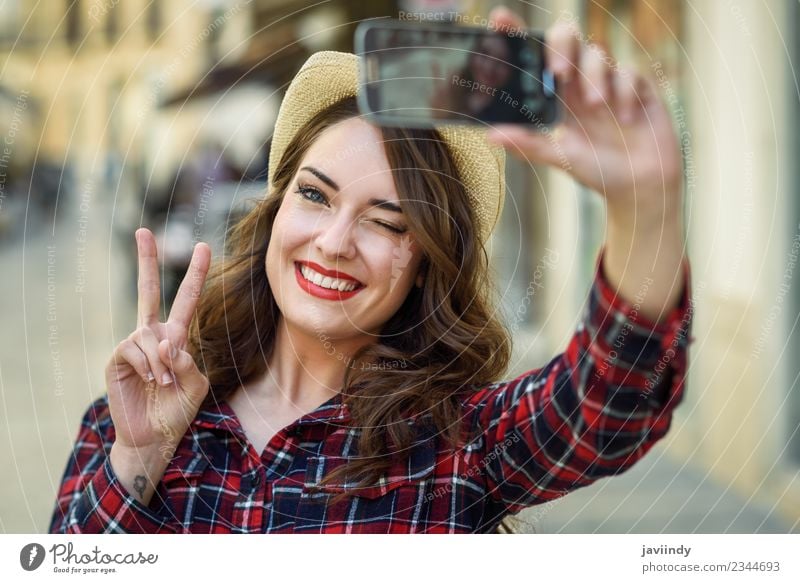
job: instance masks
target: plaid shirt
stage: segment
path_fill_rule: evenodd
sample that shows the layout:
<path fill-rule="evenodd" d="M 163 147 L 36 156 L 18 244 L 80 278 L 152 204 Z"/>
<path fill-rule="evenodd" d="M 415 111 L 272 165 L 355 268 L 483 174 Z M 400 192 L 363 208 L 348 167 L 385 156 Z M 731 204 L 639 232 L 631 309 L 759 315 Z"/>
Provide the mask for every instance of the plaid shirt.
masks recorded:
<path fill-rule="evenodd" d="M 638 305 L 617 297 L 603 276 L 601 255 L 583 319 L 565 351 L 544 366 L 508 380 L 473 390 L 461 399 L 465 429 L 478 430 L 477 437 L 459 450 L 447 449 L 439 437 L 416 422 L 418 438 L 407 459 L 398 459 L 379 481 L 336 504 L 326 504 L 332 493 L 353 488 L 353 483 L 339 483 L 317 493 L 308 489 L 353 456 L 358 430 L 349 426 L 349 411 L 338 395 L 275 434 L 262 453 L 255 451 L 226 401 L 200 410 L 182 439 L 148 506 L 143 505 L 121 486 L 107 457 L 115 438 L 106 395 L 93 403 L 85 414 L 57 496 L 57 504 L 49 529 L 50 533 L 415 533 L 481 533 L 493 531 L 505 515 L 554 499 L 598 479 L 625 471 L 668 432 L 673 408 L 682 400 L 692 309 L 689 300 L 689 266 L 684 262 L 686 283 L 680 303 L 658 326 L 638 315 Z"/>

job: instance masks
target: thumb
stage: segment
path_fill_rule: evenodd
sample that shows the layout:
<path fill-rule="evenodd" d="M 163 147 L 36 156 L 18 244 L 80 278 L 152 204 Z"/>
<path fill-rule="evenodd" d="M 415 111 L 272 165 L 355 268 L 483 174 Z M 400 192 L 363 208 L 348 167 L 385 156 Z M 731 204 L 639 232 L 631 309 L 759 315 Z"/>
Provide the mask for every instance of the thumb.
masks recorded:
<path fill-rule="evenodd" d="M 174 376 L 178 387 L 183 389 L 200 401 L 205 398 L 209 387 L 209 381 L 199 370 L 194 359 L 190 353 L 184 350 L 180 350 L 168 340 L 166 339 L 160 342 L 158 347 L 159 355 L 164 363 L 168 365 Z"/>

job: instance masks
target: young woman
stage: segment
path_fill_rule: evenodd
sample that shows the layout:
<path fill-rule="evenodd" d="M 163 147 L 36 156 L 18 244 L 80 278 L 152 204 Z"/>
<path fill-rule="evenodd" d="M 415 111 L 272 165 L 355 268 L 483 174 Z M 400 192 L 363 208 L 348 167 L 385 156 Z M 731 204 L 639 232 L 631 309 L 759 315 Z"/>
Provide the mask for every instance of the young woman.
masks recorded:
<path fill-rule="evenodd" d="M 154 236 L 146 229 L 137 230 L 139 261 L 138 329 L 118 345 L 106 369 L 108 394 L 94 402 L 86 413 L 60 489 L 50 533 L 379 532 L 493 532 L 507 516 L 627 469 L 668 432 L 672 410 L 682 398 L 691 311 L 681 229 L 681 163 L 669 116 L 650 85 L 634 73 L 610 68 L 606 56 L 579 44 L 569 27 L 548 30 L 548 62 L 561 80 L 566 119 L 555 134 L 537 134 L 518 127 L 496 128 L 489 136 L 481 129 L 449 126 L 434 130 L 381 129 L 359 118 L 355 103 L 357 56 L 322 52 L 310 58 L 288 89 L 276 125 L 270 157 L 269 194 L 231 231 L 227 256 L 210 272 L 209 246 L 199 243 L 166 322 L 159 322 L 159 284 Z M 498 143 L 531 161 L 557 164 L 566 157 L 573 176 L 606 198 L 609 230 L 583 320 L 563 355 L 514 379 L 501 381 L 510 357 L 510 338 L 494 315 L 485 242 L 502 208 L 504 154 Z M 492 14 L 498 26 L 522 26 L 507 10 Z"/>

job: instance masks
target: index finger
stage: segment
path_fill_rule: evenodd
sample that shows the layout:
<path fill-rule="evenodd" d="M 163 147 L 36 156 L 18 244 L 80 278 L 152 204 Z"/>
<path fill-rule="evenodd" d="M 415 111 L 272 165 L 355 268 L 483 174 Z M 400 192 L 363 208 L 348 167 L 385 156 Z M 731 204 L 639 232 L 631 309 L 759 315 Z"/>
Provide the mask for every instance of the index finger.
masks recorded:
<path fill-rule="evenodd" d="M 579 31 L 573 22 L 566 22 L 560 21 L 548 28 L 545 34 L 546 54 L 545 58 L 548 68 L 564 81 L 569 80 L 573 75 L 574 70 L 579 68 L 580 60 Z"/>
<path fill-rule="evenodd" d="M 160 294 L 160 285 L 158 269 L 157 248 L 153 234 L 147 228 L 140 228 L 135 233 L 137 244 L 138 266 L 138 306 L 137 310 L 139 325 L 152 325 L 158 322 Z"/>
<path fill-rule="evenodd" d="M 196 309 L 203 286 L 209 269 L 211 256 L 210 248 L 205 242 L 200 242 L 194 248 L 190 265 L 177 293 L 169 315 L 168 322 L 175 322 L 188 329 Z"/>

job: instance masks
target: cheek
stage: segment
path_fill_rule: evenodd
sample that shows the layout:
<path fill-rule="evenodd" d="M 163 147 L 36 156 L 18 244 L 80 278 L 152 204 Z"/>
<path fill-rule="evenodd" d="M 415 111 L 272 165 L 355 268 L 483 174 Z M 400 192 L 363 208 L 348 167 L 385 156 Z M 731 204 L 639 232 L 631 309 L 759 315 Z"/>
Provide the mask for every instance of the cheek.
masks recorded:
<path fill-rule="evenodd" d="M 385 289 L 387 294 L 403 293 L 416 278 L 416 272 L 420 262 L 419 253 L 413 244 L 409 244 L 407 240 L 391 240 L 385 239 L 380 243 L 374 243 L 369 250 L 369 255 L 364 257 L 370 263 L 370 271 Z"/>
<path fill-rule="evenodd" d="M 287 201 L 281 208 L 274 222 L 270 244 L 270 248 L 274 246 L 276 250 L 285 249 L 289 250 L 306 241 L 312 232 L 314 219 Z"/>
<path fill-rule="evenodd" d="M 302 235 L 295 226 L 294 212 L 284 204 L 275 217 L 265 260 L 267 276 L 274 291 L 279 289 L 285 277 L 283 273 L 284 265 L 288 255 L 302 242 Z"/>

